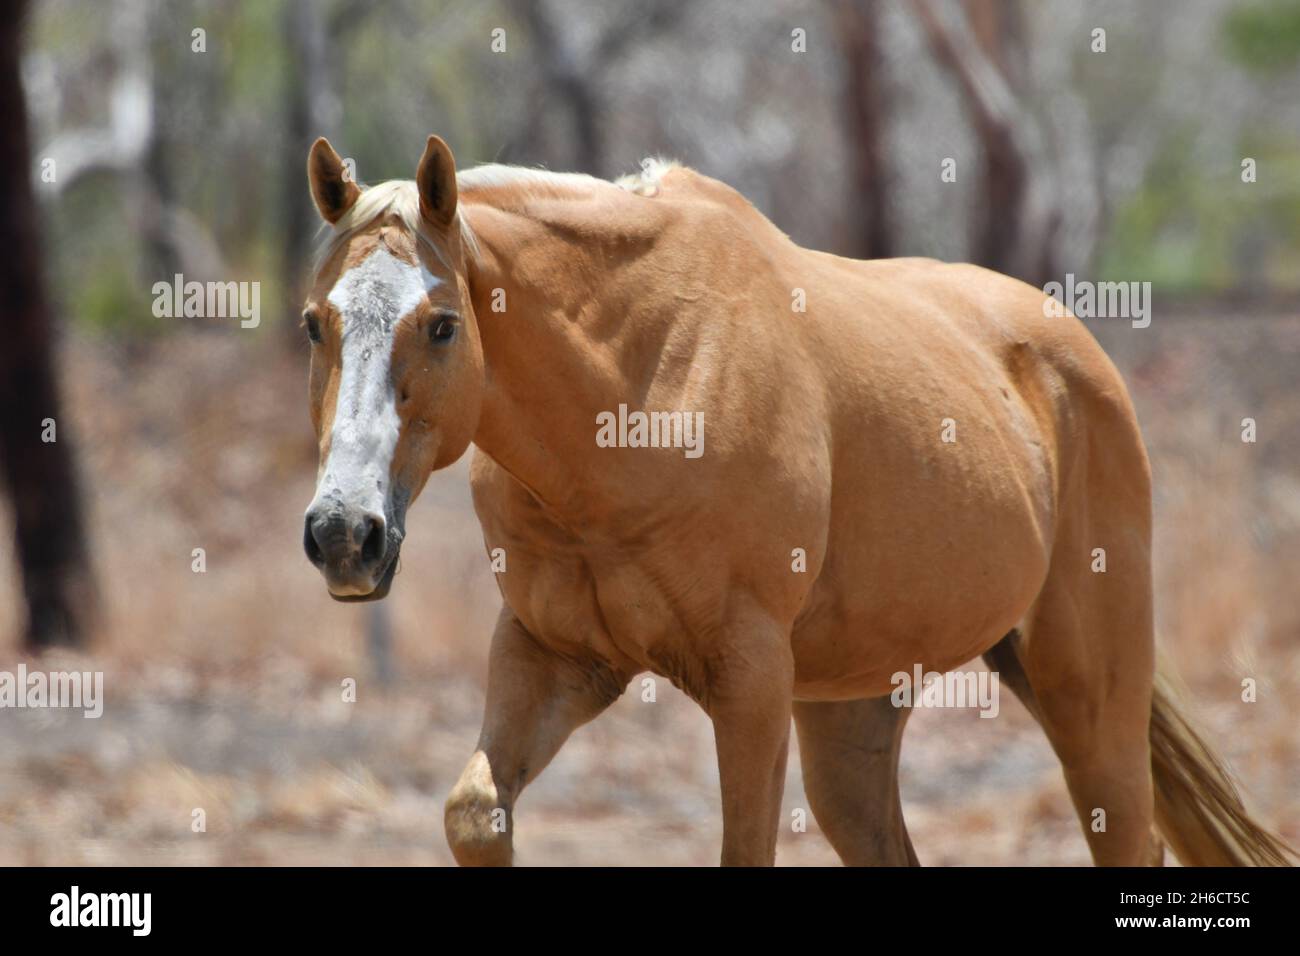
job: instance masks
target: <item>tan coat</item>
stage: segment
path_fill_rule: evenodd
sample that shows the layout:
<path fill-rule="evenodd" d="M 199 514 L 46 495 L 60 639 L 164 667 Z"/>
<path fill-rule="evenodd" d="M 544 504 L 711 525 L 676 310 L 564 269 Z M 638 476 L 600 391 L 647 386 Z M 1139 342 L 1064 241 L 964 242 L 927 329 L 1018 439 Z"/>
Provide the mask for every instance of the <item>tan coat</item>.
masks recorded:
<path fill-rule="evenodd" d="M 1152 712 L 1151 476 L 1137 421 L 1117 371 L 1078 319 L 1046 315 L 1044 292 L 983 269 L 916 259 L 859 262 L 799 248 L 731 188 L 683 167 L 659 168 L 623 188 L 589 179 L 493 171 L 457 175 L 449 149 L 432 136 L 405 209 L 348 217 L 361 194 L 336 175 L 337 155 L 321 140 L 308 163 L 318 207 L 342 228 L 319 273 L 307 310 L 323 331 L 313 359 L 313 414 L 322 439 L 322 488 L 307 523 L 308 550 L 339 598 L 383 595 L 385 560 L 400 544 L 404 509 L 369 492 L 328 494 L 375 465 L 363 449 L 393 447 L 382 468 L 400 500 L 473 441 L 472 493 L 488 549 L 504 548 L 503 609 L 493 641 L 485 722 L 477 751 L 447 803 L 447 832 L 457 859 L 467 863 L 510 862 L 513 803 L 576 726 L 596 716 L 645 670 L 669 678 L 700 704 L 714 722 L 722 787 L 723 863 L 773 862 L 790 721 L 795 716 L 812 810 L 846 862 L 915 862 L 897 801 L 897 754 L 906 712 L 888 704 L 895 672 L 948 671 L 986 652 L 1043 724 L 1059 756 L 1097 862 L 1131 864 L 1155 858 L 1153 764 Z M 397 433 L 366 440 L 336 426 L 349 317 L 329 303 L 339 285 L 390 274 L 413 289 L 418 267 L 436 280 L 412 310 L 391 316 L 388 411 Z M 678 413 L 704 425 L 697 447 L 605 447 L 598 424 L 636 412 Z M 1194 863 L 1246 859 L 1267 835 L 1221 838 L 1212 820 L 1198 818 L 1168 839 Z M 448 345 L 431 331 L 451 313 L 459 330 Z M 332 440 L 362 451 L 329 457 Z M 1104 833 L 1091 828 L 1097 807 L 1107 811 Z M 1196 801 L 1172 790 L 1170 807 Z"/>

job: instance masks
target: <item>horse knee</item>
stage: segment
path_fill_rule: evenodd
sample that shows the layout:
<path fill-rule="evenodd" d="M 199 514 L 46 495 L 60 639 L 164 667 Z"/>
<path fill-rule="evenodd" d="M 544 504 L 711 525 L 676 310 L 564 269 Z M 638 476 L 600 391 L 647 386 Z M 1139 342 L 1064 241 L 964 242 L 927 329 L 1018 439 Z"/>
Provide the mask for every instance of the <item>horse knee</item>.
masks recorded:
<path fill-rule="evenodd" d="M 510 810 L 499 794 L 483 754 L 477 753 L 449 795 L 445 805 L 444 822 L 446 836 L 456 862 L 463 866 L 509 866 L 512 862 L 512 843 L 510 831 Z"/>

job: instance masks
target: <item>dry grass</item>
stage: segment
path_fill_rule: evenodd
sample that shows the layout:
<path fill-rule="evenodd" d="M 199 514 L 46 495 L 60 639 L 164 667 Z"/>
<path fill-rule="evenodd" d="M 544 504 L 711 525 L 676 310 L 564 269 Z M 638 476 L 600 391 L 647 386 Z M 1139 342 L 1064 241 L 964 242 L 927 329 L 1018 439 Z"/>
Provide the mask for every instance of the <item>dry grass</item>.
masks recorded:
<path fill-rule="evenodd" d="M 312 490 L 316 457 L 306 418 L 303 358 L 276 352 L 268 338 L 182 332 L 137 354 L 74 338 L 65 357 L 70 405 L 92 509 L 97 564 L 107 603 L 103 631 L 90 657 L 58 656 L 44 666 L 104 669 L 108 707 L 98 722 L 63 712 L 0 711 L 0 863 L 438 864 L 451 862 L 441 834 L 441 803 L 473 746 L 480 714 L 488 637 L 499 602 L 469 505 L 464 462 L 434 480 L 410 516 L 404 571 L 388 604 L 397 677 L 387 688 L 376 679 L 365 645 L 374 610 L 330 603 L 300 550 L 300 519 Z M 1294 786 L 1300 739 L 1300 605 L 1293 594 L 1300 565 L 1299 322 L 1258 317 L 1157 321 L 1146 331 L 1098 330 L 1132 386 L 1152 452 L 1159 492 L 1157 578 L 1161 638 L 1195 694 L 1200 715 L 1241 776 L 1260 815 L 1300 842 L 1300 797 Z M 604 718 L 582 729 L 520 803 L 516 844 L 523 864 L 703 864 L 716 862 L 720 827 L 710 727 L 694 705 L 660 680 L 657 704 L 628 693 Z M 1036 726 L 1006 699 L 1000 720 L 980 720 L 972 713 L 919 712 L 909 728 L 902 775 L 907 817 L 921 859 L 930 864 L 1078 864 L 1088 859 L 1053 757 Z M 17 666 L 14 574 L 0 554 L 0 670 Z M 806 834 L 783 829 L 779 859 L 786 864 L 827 864 L 836 859 L 812 822 Z M 786 813 L 806 805 L 794 754 L 786 794 Z M 1260 442 L 1241 444 L 1239 420 L 1248 415 L 1259 421 Z M 1240 680 L 1259 681 L 1259 703 L 1240 702 Z M 359 684 L 356 704 L 343 703 L 340 683 L 351 676 Z M 191 572 L 191 550 L 206 549 L 207 573 Z M 191 828 L 195 808 L 205 811 L 206 831 Z"/>

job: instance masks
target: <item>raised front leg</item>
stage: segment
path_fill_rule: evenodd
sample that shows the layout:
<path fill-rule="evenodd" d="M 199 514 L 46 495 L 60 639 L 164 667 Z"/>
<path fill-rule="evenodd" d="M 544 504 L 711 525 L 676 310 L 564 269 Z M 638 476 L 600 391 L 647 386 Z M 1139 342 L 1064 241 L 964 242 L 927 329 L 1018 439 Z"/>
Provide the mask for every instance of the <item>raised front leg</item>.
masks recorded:
<path fill-rule="evenodd" d="M 513 853 L 513 806 L 520 792 L 548 764 L 574 729 L 598 715 L 621 694 L 628 681 L 596 662 L 584 667 L 552 653 L 531 637 L 508 607 L 504 606 L 492 640 L 484 720 L 477 748 L 445 804 L 445 832 L 454 856 L 461 865 L 511 865 Z"/>
<path fill-rule="evenodd" d="M 788 632 L 766 617 L 755 613 L 735 622 L 723 636 L 723 641 L 710 662 L 706 706 L 714 726 L 720 776 L 723 818 L 722 865 L 774 865 L 790 728 L 794 669 Z"/>

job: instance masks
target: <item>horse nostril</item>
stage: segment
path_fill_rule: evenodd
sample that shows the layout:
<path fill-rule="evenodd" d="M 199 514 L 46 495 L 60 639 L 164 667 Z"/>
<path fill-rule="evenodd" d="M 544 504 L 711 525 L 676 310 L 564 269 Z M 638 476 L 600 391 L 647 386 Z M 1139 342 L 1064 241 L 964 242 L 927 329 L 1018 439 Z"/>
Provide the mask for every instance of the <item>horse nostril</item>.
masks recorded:
<path fill-rule="evenodd" d="M 355 511 L 346 517 L 341 508 L 327 507 L 317 511 L 309 511 L 304 524 L 303 545 L 307 558 L 320 570 L 332 576 L 345 576 L 371 573 L 383 560 L 386 550 L 386 521 L 380 513 L 369 511 Z"/>
<path fill-rule="evenodd" d="M 369 526 L 364 538 L 361 555 L 363 566 L 370 566 L 379 562 L 385 551 L 385 531 L 383 519 L 367 516 L 364 520 Z"/>
<path fill-rule="evenodd" d="M 306 555 L 311 563 L 320 569 L 325 563 L 324 555 L 320 545 L 316 538 L 313 523 L 313 516 L 309 514 L 305 519 L 303 544 Z"/>

